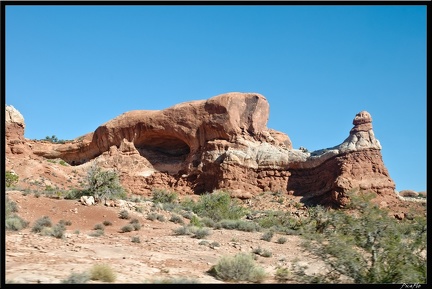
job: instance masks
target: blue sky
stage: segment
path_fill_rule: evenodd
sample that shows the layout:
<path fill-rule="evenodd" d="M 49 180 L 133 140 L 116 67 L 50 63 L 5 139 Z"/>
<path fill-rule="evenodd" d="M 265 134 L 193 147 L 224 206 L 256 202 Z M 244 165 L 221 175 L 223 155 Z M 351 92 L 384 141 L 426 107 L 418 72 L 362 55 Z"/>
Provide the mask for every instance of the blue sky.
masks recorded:
<path fill-rule="evenodd" d="M 255 92 L 264 95 L 270 104 L 268 127 L 289 134 L 294 148 L 305 147 L 311 151 L 339 145 L 348 136 L 356 113 L 366 109 L 372 116 L 375 135 L 382 145 L 383 160 L 398 190 L 411 189 L 418 191 L 426 191 L 426 5 L 289 5 L 259 6 L 249 5 L 227 6 L 174 5 L 70 6 L 6 6 L 5 29 L 6 105 L 12 105 L 22 113 L 26 123 L 25 138 L 39 139 L 54 135 L 61 139 L 73 139 L 93 131 L 101 124 L 127 111 L 163 109 L 182 102 L 204 99 L 227 92 Z"/>

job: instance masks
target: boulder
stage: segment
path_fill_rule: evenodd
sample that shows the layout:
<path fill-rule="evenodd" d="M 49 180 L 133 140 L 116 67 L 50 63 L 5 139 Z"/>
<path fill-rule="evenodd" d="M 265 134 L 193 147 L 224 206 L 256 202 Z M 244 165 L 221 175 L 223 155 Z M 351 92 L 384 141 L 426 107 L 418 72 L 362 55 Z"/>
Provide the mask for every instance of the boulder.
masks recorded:
<path fill-rule="evenodd" d="M 91 206 L 95 204 L 95 200 L 93 196 L 83 196 L 80 198 L 80 202 L 84 205 L 89 206 Z"/>

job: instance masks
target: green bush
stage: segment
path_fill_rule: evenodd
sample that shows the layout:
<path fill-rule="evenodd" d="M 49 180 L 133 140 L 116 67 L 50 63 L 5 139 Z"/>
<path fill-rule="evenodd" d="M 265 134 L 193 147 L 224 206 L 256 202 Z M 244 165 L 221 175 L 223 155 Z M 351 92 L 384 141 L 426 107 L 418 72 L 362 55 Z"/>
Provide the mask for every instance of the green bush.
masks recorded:
<path fill-rule="evenodd" d="M 96 224 L 93 229 L 96 230 L 104 230 L 104 225 L 102 224 Z"/>
<path fill-rule="evenodd" d="M 5 184 L 7 188 L 14 186 L 18 183 L 19 177 L 17 174 L 11 171 L 6 171 L 5 174 Z"/>
<path fill-rule="evenodd" d="M 271 241 L 272 237 L 273 239 L 274 233 L 274 232 L 270 230 L 270 231 L 265 232 L 261 237 L 261 239 L 267 241 Z"/>
<path fill-rule="evenodd" d="M 108 220 L 104 220 L 103 223 L 104 226 L 112 226 L 112 222 Z"/>
<path fill-rule="evenodd" d="M 170 221 L 177 224 L 184 224 L 184 222 L 181 216 L 177 214 L 172 214 L 170 220 L 168 221 Z"/>
<path fill-rule="evenodd" d="M 65 193 L 63 197 L 66 199 L 72 200 L 79 199 L 83 196 L 90 195 L 90 193 L 86 190 L 76 189 L 72 189 L 66 192 Z"/>
<path fill-rule="evenodd" d="M 5 226 L 6 230 L 17 231 L 18 231 L 27 227 L 29 223 L 17 215 L 15 214 L 13 214 L 6 217 Z"/>
<path fill-rule="evenodd" d="M 375 195 L 360 192 L 356 195 L 350 194 L 350 204 L 343 210 L 332 211 L 319 208 L 310 208 L 309 217 L 305 226 L 308 230 L 304 236 L 311 241 L 303 243 L 305 247 L 313 253 L 321 258 L 336 272 L 352 278 L 355 283 L 426 283 L 426 236 L 427 226 L 425 217 L 421 216 L 408 220 L 399 221 L 392 217 L 387 210 L 381 209 L 370 201 Z M 328 281 L 327 276 L 314 276 L 323 282 Z"/>
<path fill-rule="evenodd" d="M 99 280 L 105 282 L 114 282 L 116 279 L 116 275 L 109 265 L 103 264 L 96 264 L 91 268 L 90 275 L 90 279 L 93 280 Z"/>
<path fill-rule="evenodd" d="M 134 231 L 134 229 L 133 225 L 129 224 L 127 225 L 126 225 L 121 228 L 121 232 L 123 233 L 126 232 L 130 232 Z"/>
<path fill-rule="evenodd" d="M 250 232 L 259 231 L 260 229 L 259 225 L 256 223 L 250 221 L 240 220 L 228 220 L 224 219 L 219 222 L 212 227 L 217 228 L 222 228 L 232 230 L 237 230 L 241 231 Z"/>
<path fill-rule="evenodd" d="M 283 237 L 279 237 L 277 241 L 277 243 L 282 244 L 286 243 L 287 239 L 288 238 Z"/>
<path fill-rule="evenodd" d="M 194 234 L 194 238 L 201 239 L 209 235 L 210 235 L 210 230 L 207 228 L 200 228 L 196 230 Z"/>
<path fill-rule="evenodd" d="M 261 283 L 266 277 L 264 269 L 256 265 L 253 257 L 249 254 L 243 253 L 239 253 L 233 257 L 231 256 L 224 256 L 219 260 L 217 264 L 213 266 L 208 272 L 214 276 L 218 279 L 225 281 L 235 282 L 246 281 L 257 283 Z"/>
<path fill-rule="evenodd" d="M 188 226 L 184 225 L 185 226 L 182 226 L 173 230 L 176 235 L 187 235 L 191 234 L 191 230 L 189 229 L 192 227 Z"/>
<path fill-rule="evenodd" d="M 227 219 L 236 220 L 246 215 L 247 210 L 240 205 L 236 201 L 230 197 L 229 193 L 222 191 L 216 191 L 211 194 L 206 193 L 206 194 L 200 196 L 199 200 L 194 204 L 192 209 L 194 213 L 201 217 L 207 217 L 217 222 L 223 219 Z"/>
<path fill-rule="evenodd" d="M 284 283 L 292 278 L 292 274 L 290 270 L 286 267 L 277 267 L 275 274 L 275 278 L 278 282 L 279 283 Z"/>
<path fill-rule="evenodd" d="M 153 203 L 173 203 L 178 200 L 178 195 L 174 192 L 170 192 L 166 190 L 162 189 L 153 189 L 152 192 L 152 199 Z"/>
<path fill-rule="evenodd" d="M 86 178 L 87 186 L 87 190 L 88 194 L 97 198 L 116 199 L 124 199 L 127 197 L 125 191 L 120 182 L 118 175 L 115 171 L 108 170 L 104 171 L 97 165 L 93 164 L 89 169 L 87 173 L 87 180 Z"/>
<path fill-rule="evenodd" d="M 16 202 L 10 200 L 8 196 L 6 196 L 5 209 L 5 213 L 6 217 L 12 214 L 13 213 L 17 213 L 18 211 L 18 207 Z"/>
<path fill-rule="evenodd" d="M 39 233 L 42 232 L 43 228 L 50 227 L 52 226 L 52 223 L 49 217 L 48 216 L 44 216 L 44 217 L 37 219 L 34 224 L 31 231 L 35 233 Z"/>
<path fill-rule="evenodd" d="M 59 223 L 52 227 L 52 229 L 50 231 L 50 235 L 56 238 L 60 238 L 59 239 L 63 238 L 64 234 L 66 230 L 66 229 L 65 225 Z"/>
<path fill-rule="evenodd" d="M 137 231 L 141 229 L 141 224 L 140 224 L 138 219 L 135 218 L 130 221 L 130 225 L 132 226 L 135 231 Z"/>
<path fill-rule="evenodd" d="M 119 212 L 119 215 L 120 219 L 130 219 L 130 216 L 128 211 L 127 210 L 123 210 Z"/>

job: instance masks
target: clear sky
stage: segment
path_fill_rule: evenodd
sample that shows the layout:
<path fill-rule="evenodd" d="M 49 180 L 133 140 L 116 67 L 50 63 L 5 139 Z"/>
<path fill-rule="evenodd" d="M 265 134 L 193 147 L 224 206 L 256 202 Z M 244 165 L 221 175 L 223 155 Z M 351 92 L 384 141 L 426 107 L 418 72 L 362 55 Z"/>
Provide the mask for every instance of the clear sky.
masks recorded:
<path fill-rule="evenodd" d="M 426 189 L 426 5 L 344 5 L 213 6 L 188 5 L 168 6 L 156 5 L 88 6 L 6 6 L 5 29 L 6 67 L 6 105 L 12 105 L 22 113 L 26 123 L 25 138 L 40 139 L 54 135 L 63 140 L 73 139 L 95 130 L 98 126 L 127 111 L 164 109 L 182 102 L 205 99 L 227 92 L 255 92 L 264 95 L 270 104 L 268 127 L 289 134 L 294 148 L 305 147 L 311 151 L 331 147 L 342 143 L 353 126 L 351 121 L 359 111 L 366 110 L 372 115 L 374 132 L 382 147 L 383 160 L 398 190 L 410 189 L 420 191 Z"/>

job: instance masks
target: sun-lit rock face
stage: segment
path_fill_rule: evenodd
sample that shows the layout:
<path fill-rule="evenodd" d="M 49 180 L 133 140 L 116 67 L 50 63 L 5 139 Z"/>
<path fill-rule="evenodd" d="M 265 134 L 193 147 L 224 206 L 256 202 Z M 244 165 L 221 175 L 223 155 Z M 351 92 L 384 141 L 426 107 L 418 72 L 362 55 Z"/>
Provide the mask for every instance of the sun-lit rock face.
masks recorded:
<path fill-rule="evenodd" d="M 311 153 L 293 149 L 290 153 L 290 162 L 289 169 L 291 173 L 290 181 L 287 188 L 296 194 L 304 196 L 305 201 L 313 203 L 344 204 L 348 201 L 345 192 L 355 188 L 374 191 L 380 194 L 394 194 L 395 190 L 395 185 L 388 172 L 383 162 L 381 152 L 381 146 L 379 142 L 375 137 L 372 127 L 372 116 L 366 111 L 362 111 L 355 115 L 353 122 L 354 127 L 350 131 L 348 138 L 344 140 L 341 144 L 334 147 L 315 151 Z"/>
<path fill-rule="evenodd" d="M 114 168 L 120 173 L 123 185 L 135 194 L 144 194 L 156 187 L 173 189 L 188 194 L 199 194 L 217 189 L 226 189 L 233 192 L 236 197 L 247 198 L 265 191 L 273 191 L 303 195 L 306 201 L 336 204 L 343 204 L 345 200 L 344 192 L 353 188 L 371 189 L 379 193 L 392 193 L 395 187 L 383 163 L 380 151 L 381 147 L 372 130 L 372 118 L 368 112 L 362 111 L 355 116 L 349 136 L 340 145 L 311 152 L 293 149 L 290 138 L 284 133 L 267 128 L 270 107 L 265 97 L 257 93 L 243 93 L 235 92 L 218 95 L 207 100 L 200 100 L 181 103 L 160 111 L 138 110 L 126 112 L 98 127 L 95 131 L 63 144 L 54 144 L 44 141 L 24 140 L 24 118 L 11 109 L 8 116 L 6 137 L 10 145 L 12 138 L 20 136 L 31 155 L 51 159 L 60 158 L 76 168 L 94 162 L 106 168 Z M 18 148 L 15 144 L 6 151 L 11 155 L 17 155 Z"/>

